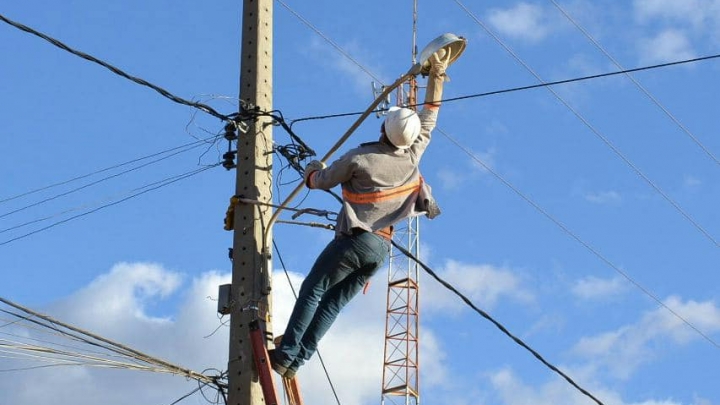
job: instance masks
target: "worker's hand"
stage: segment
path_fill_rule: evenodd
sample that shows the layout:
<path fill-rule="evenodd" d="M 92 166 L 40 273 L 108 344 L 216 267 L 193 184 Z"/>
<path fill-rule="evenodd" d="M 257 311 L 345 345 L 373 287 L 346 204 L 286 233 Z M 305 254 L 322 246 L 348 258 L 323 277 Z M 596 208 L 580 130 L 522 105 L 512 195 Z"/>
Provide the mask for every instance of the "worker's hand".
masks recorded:
<path fill-rule="evenodd" d="M 450 48 L 446 49 L 442 48 L 432 55 L 429 60 L 431 66 L 430 71 L 430 76 L 442 77 L 447 78 L 446 71 L 451 59 L 451 52 Z"/>
<path fill-rule="evenodd" d="M 304 178 L 305 184 L 309 187 L 311 186 L 308 182 L 309 179 L 311 174 L 317 171 L 322 170 L 326 168 L 326 164 L 322 162 L 317 160 L 312 160 L 306 167 L 304 173 Z"/>

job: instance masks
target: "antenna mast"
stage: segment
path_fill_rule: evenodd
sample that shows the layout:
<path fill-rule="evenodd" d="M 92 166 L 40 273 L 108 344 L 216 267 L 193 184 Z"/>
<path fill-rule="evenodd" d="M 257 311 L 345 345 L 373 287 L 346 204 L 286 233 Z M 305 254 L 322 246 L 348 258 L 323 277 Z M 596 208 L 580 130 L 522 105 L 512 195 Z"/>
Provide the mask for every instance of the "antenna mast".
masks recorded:
<path fill-rule="evenodd" d="M 401 258 L 396 260 L 392 251 L 389 263 L 384 358 L 382 397 L 381 405 L 392 404 L 416 405 L 420 403 L 419 388 L 419 265 L 409 258 Z M 420 253 L 419 216 L 407 219 L 407 227 L 395 230 L 400 243 L 406 242 L 405 248 L 418 258 Z M 409 81 L 407 100 L 403 97 L 403 86 L 398 89 L 397 103 L 415 109 L 417 104 L 417 83 L 414 75 Z M 416 64 L 417 52 L 417 0 L 413 0 L 412 63 Z M 405 241 L 399 240 L 405 237 Z"/>

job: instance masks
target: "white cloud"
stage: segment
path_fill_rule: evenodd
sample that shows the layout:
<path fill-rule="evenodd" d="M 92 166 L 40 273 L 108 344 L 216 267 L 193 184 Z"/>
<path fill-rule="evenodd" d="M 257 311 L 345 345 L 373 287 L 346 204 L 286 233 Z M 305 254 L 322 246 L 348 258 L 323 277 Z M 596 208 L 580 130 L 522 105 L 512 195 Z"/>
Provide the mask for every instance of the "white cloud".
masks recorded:
<path fill-rule="evenodd" d="M 217 285 L 228 281 L 230 277 L 207 273 L 193 280 L 181 307 L 170 317 L 156 317 L 149 314 L 148 308 L 160 300 L 168 298 L 179 291 L 183 277 L 156 264 L 142 263 L 122 263 L 113 267 L 109 272 L 98 277 L 85 288 L 53 305 L 46 311 L 53 317 L 158 358 L 198 371 L 208 368 L 225 369 L 227 361 L 227 332 L 223 327 L 214 335 L 204 339 L 221 324 L 215 315 L 216 304 L 206 297 L 216 295 Z M 56 403 L 83 404 L 169 403 L 195 388 L 197 384 L 180 377 L 147 372 L 63 366 L 32 370 L 14 374 L 12 379 L 0 379 L 0 390 L 9 404 L 21 405 L 47 401 L 50 397 Z M 100 350 L 71 341 L 64 341 L 71 351 Z M 30 333 L 33 338 L 48 341 L 56 338 L 34 328 Z M 41 365 L 46 363 L 34 363 L 21 362 L 17 366 Z"/>
<path fill-rule="evenodd" d="M 695 26 L 700 25 L 703 21 L 709 17 L 708 13 L 712 11 L 714 4 L 719 3 L 715 0 L 685 0 L 681 1 L 673 0 L 635 0 L 633 4 L 635 14 L 638 20 L 642 22 L 646 22 L 653 19 L 662 19 L 686 22 Z"/>
<path fill-rule="evenodd" d="M 475 265 L 449 260 L 441 270 L 437 271 L 438 276 L 452 285 L 482 309 L 492 308 L 502 297 L 522 302 L 533 302 L 534 296 L 530 290 L 523 286 L 521 277 L 514 270 L 504 267 L 496 267 L 489 265 Z M 457 296 L 438 283 L 434 280 L 429 283 L 424 283 L 423 300 L 423 305 L 427 312 L 435 313 L 439 311 L 444 312 L 450 311 L 458 312 L 467 306 Z"/>
<path fill-rule="evenodd" d="M 472 159 L 471 161 L 472 167 L 484 173 L 488 172 L 488 169 L 494 169 L 495 165 L 495 157 L 498 151 L 493 147 L 492 147 L 483 152 L 473 152 L 473 155 L 479 160 Z"/>
<path fill-rule="evenodd" d="M 54 317 L 67 323 L 77 324 L 94 333 L 175 364 L 200 372 L 206 369 L 227 369 L 228 325 L 222 325 L 216 314 L 217 303 L 207 297 L 216 297 L 218 286 L 230 282 L 230 274 L 207 272 L 193 279 L 190 285 L 183 288 L 181 275 L 156 264 L 140 263 L 122 263 L 97 278 L 86 287 L 55 305 L 48 311 Z M 3 394 L 2 404 L 22 405 L 46 401 L 51 397 L 55 403 L 120 405 L 130 403 L 169 404 L 198 385 L 181 377 L 144 372 L 76 367 L 54 367 L 14 373 L 12 378 L 0 378 L 0 390 Z M 386 296 L 387 288 L 383 267 L 366 295 L 359 295 L 345 308 L 320 344 L 320 352 L 344 405 L 357 405 L 371 403 L 377 400 L 381 387 Z M 334 398 L 318 356 L 314 356 L 299 372 L 305 403 L 335 403 Z M 430 329 L 422 332 L 421 346 L 423 363 L 427 365 L 424 374 L 428 385 L 444 384 L 448 378 L 444 351 Z M 273 288 L 273 328 L 276 335 L 282 334 L 295 301 L 284 273 L 275 271 Z M 158 318 L 148 314 L 157 302 L 175 297 L 180 299 L 170 316 Z M 303 278 L 299 273 L 289 272 L 290 278 L 297 291 Z M 3 358 L 1 370 L 13 367 L 18 363 Z M 36 330 L 18 329 L 31 337 L 38 337 Z"/>
<path fill-rule="evenodd" d="M 720 330 L 720 308 L 712 301 L 699 302 L 692 300 L 684 302 L 677 296 L 671 296 L 664 301 L 664 304 L 674 312 L 683 318 L 681 319 L 662 307 L 646 316 L 642 321 L 647 324 L 647 330 L 657 335 L 666 335 L 670 337 L 678 343 L 684 344 L 701 338 L 699 334 L 688 326 L 683 319 L 704 333 L 713 333 Z"/>
<path fill-rule="evenodd" d="M 350 77 L 351 81 L 356 92 L 363 96 L 371 96 L 372 84 L 373 80 L 378 88 L 383 84 L 389 84 L 389 80 L 385 79 L 384 75 L 379 72 L 383 71 L 377 66 L 369 61 L 376 61 L 381 59 L 377 55 L 373 55 L 371 47 L 366 47 L 355 41 L 339 44 L 338 45 L 348 56 L 334 50 L 329 50 L 329 44 L 322 40 L 313 37 L 311 44 L 312 51 L 318 55 L 317 61 L 328 61 L 328 57 L 330 63 L 324 63 L 324 65 L 329 66 L 346 76 Z"/>
<path fill-rule="evenodd" d="M 135 264 L 119 263 L 113 267 L 109 273 L 99 276 L 89 285 L 56 305 L 56 310 L 62 313 L 68 308 L 72 307 L 73 311 L 66 314 L 70 322 L 92 328 L 100 326 L 106 334 L 114 331 L 113 325 L 109 325 L 102 321 L 104 317 L 119 318 L 117 320 L 137 318 L 152 322 L 162 322 L 168 320 L 151 316 L 146 313 L 145 304 L 157 298 L 165 298 L 176 291 L 181 283 L 182 278 L 179 274 L 166 271 L 160 265 L 149 263 L 139 263 Z M 81 307 L 79 303 L 92 303 Z"/>
<path fill-rule="evenodd" d="M 443 189 L 450 190 L 456 190 L 460 189 L 465 182 L 465 177 L 462 173 L 454 171 L 448 168 L 444 168 L 439 170 L 436 174 L 440 181 L 440 185 Z"/>
<path fill-rule="evenodd" d="M 598 204 L 617 204 L 622 201 L 622 197 L 618 192 L 614 191 L 600 191 L 602 192 L 590 193 L 586 193 L 584 197 L 587 201 Z"/>
<path fill-rule="evenodd" d="M 699 334 L 685 323 L 683 319 L 705 334 L 712 333 L 720 330 L 720 309 L 713 301 L 699 302 L 690 300 L 683 302 L 679 297 L 669 297 L 663 303 L 682 319 L 663 307 L 645 314 L 639 322 L 594 336 L 583 338 L 572 348 L 575 354 L 590 359 L 595 366 L 607 369 L 616 378 L 625 379 L 629 378 L 639 366 L 650 361 L 660 354 L 651 349 L 653 342 L 660 340 L 670 340 L 678 344 L 687 344 L 702 338 Z"/>
<path fill-rule="evenodd" d="M 579 298 L 584 300 L 603 299 L 609 297 L 616 296 L 628 290 L 628 284 L 626 280 L 618 276 L 611 279 L 603 279 L 592 276 L 590 276 L 576 281 L 571 290 L 574 295 Z"/>
<path fill-rule="evenodd" d="M 695 57 L 695 52 L 689 39 L 684 31 L 676 29 L 666 29 L 654 37 L 641 41 L 640 45 L 642 57 L 645 62 L 650 63 L 666 62 L 691 58 Z"/>
<path fill-rule="evenodd" d="M 536 42 L 545 38 L 551 29 L 546 20 L 544 11 L 539 5 L 522 2 L 512 8 L 506 9 L 493 9 L 488 12 L 488 20 L 493 27 L 498 31 L 503 34 L 513 38 L 520 39 L 532 42 Z"/>
<path fill-rule="evenodd" d="M 431 387 L 438 386 L 447 386 L 452 380 L 450 372 L 447 366 L 447 356 L 443 348 L 443 344 L 429 328 L 422 328 L 420 332 L 420 351 L 422 360 L 421 379 L 423 386 L 427 386 Z"/>
<path fill-rule="evenodd" d="M 597 403 L 576 389 L 560 378 L 553 379 L 549 382 L 535 386 L 529 384 L 523 381 L 510 369 L 503 369 L 493 373 L 490 377 L 493 386 L 498 392 L 502 400 L 501 403 L 508 405 L 525 405 L 531 403 L 535 405 L 574 404 L 581 405 L 589 405 Z M 628 402 L 611 389 L 604 387 L 593 381 L 592 370 L 584 369 L 574 369 L 563 366 L 559 367 L 582 387 L 587 390 L 595 397 L 606 404 L 623 405 L 684 405 L 680 402 L 669 400 L 647 400 L 639 402 Z"/>
<path fill-rule="evenodd" d="M 479 152 L 471 151 L 474 157 L 466 161 L 469 167 L 464 170 L 458 170 L 455 168 L 443 168 L 438 171 L 437 175 L 440 180 L 439 185 L 446 190 L 459 190 L 463 184 L 467 183 L 470 179 L 479 174 L 484 176 L 489 170 L 494 170 L 497 152 L 495 148 L 490 148 L 483 152 Z"/>
<path fill-rule="evenodd" d="M 218 285 L 230 282 L 230 274 L 209 271 L 196 277 L 185 287 L 181 282 L 183 276 L 156 264 L 138 263 L 122 263 L 52 308 L 51 315 L 62 320 L 76 319 L 91 331 L 170 362 L 199 371 L 209 368 L 226 369 L 229 330 L 216 316 L 216 302 L 207 298 L 216 296 Z M 163 404 L 172 402 L 198 385 L 181 377 L 133 371 L 64 367 L 14 373 L 11 378 L 0 378 L 0 391 L 4 394 L 3 403 L 25 405 L 53 398 L 53 402 L 86 405 L 101 402 L 108 405 L 135 403 Z M 359 295 L 347 306 L 321 343 L 320 349 L 335 386 L 344 404 L 358 405 L 376 402 L 381 385 L 386 289 L 382 268 L 367 295 Z M 593 378 L 599 370 L 611 369 L 619 359 L 636 367 L 654 356 L 648 345 L 651 340 L 665 338 L 682 345 L 699 338 L 696 334 L 664 310 L 648 312 L 639 323 L 579 341 L 573 352 L 588 360 L 587 365 L 573 369 L 561 367 L 608 403 L 623 404 L 615 393 L 593 385 Z M 522 284 L 522 279 L 510 269 L 448 261 L 440 276 L 461 288 L 477 305 L 490 306 L 505 298 L 529 302 L 534 298 Z M 584 403 L 585 399 L 560 379 L 544 384 L 527 385 L 508 370 L 500 370 L 489 377 L 505 405 L 523 404 L 529 398 L 539 405 L 563 402 Z M 424 328 L 421 333 L 422 378 L 428 388 L 455 389 L 457 382 L 452 376 L 452 365 L 443 349 L 443 344 L 431 330 Z M 720 330 L 720 309 L 712 302 L 684 301 L 672 296 L 665 303 L 708 334 Z M 317 355 L 299 372 L 305 403 L 330 403 L 335 402 Z M 281 334 L 293 304 L 292 294 L 283 273 L 276 272 L 274 282 L 274 331 Z M 440 296 L 436 282 L 423 282 L 423 308 L 439 308 L 445 312 L 462 304 L 455 295 Z M 159 301 L 179 298 L 174 310 L 168 310 L 171 316 L 157 317 L 149 314 Z M 292 282 L 298 288 L 303 276 L 297 273 L 289 272 Z M 642 404 L 675 405 L 672 401 L 642 401 Z M 14 362 L 3 359 L 3 369 L 12 366 Z M 30 336 L 39 337 L 35 330 L 24 330 Z M 697 405 L 706 405 L 703 399 L 697 399 Z"/>
<path fill-rule="evenodd" d="M 707 40 L 716 45 L 720 42 L 720 0 L 686 0 L 682 1 L 668 0 L 635 0 L 633 4 L 633 10 L 635 18 L 644 28 L 653 30 L 660 33 L 649 39 L 644 37 L 639 42 L 645 57 L 645 61 L 653 62 L 658 61 L 667 61 L 673 58 L 686 58 L 695 56 L 695 46 L 700 47 Z M 645 52 L 646 47 L 651 47 L 650 52 Z"/>
<path fill-rule="evenodd" d="M 688 175 L 684 177 L 684 186 L 687 188 L 696 188 L 702 185 L 702 181 L 694 176 Z"/>

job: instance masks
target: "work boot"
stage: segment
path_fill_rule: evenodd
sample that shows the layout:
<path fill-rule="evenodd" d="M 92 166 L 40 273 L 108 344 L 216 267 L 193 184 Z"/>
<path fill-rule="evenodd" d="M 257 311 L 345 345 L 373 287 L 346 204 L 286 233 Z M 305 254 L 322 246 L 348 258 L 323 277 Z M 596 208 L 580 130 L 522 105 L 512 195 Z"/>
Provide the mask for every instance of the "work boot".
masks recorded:
<path fill-rule="evenodd" d="M 296 358 L 296 360 L 287 367 L 286 366 L 286 371 L 284 375 L 283 376 L 288 379 L 293 379 L 295 376 L 300 366 L 300 364 L 298 360 Z"/>
<path fill-rule="evenodd" d="M 272 350 L 268 350 L 268 354 L 269 360 L 271 364 L 272 369 L 274 370 L 280 375 L 284 377 L 287 372 L 288 372 L 288 368 L 280 364 L 277 360 L 275 349 L 270 349 Z"/>

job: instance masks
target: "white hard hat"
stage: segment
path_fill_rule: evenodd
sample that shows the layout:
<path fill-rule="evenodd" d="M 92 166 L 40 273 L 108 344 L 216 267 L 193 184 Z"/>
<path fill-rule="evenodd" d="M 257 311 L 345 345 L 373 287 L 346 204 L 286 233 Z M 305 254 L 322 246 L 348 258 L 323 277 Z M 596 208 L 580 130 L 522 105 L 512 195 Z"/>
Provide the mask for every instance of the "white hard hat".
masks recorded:
<path fill-rule="evenodd" d="M 396 147 L 400 149 L 406 149 L 410 147 L 418 136 L 420 132 L 421 126 L 420 120 L 416 112 L 411 109 L 394 106 L 388 110 L 384 123 L 385 134 L 390 142 Z"/>

